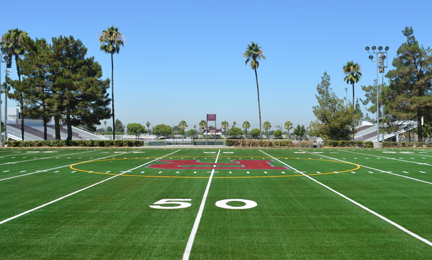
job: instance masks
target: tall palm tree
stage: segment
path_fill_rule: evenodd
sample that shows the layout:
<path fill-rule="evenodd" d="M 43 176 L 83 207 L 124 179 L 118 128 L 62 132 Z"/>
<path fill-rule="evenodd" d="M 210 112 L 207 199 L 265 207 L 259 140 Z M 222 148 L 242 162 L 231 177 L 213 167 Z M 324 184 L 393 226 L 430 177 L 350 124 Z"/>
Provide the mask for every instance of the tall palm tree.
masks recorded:
<path fill-rule="evenodd" d="M 149 132 L 149 127 L 151 124 L 148 120 L 146 124 L 146 125 L 148 129 L 148 134 Z"/>
<path fill-rule="evenodd" d="M 284 127 L 287 131 L 287 135 L 289 139 L 289 131 L 293 128 L 293 124 L 289 121 L 286 121 L 284 125 Z"/>
<path fill-rule="evenodd" d="M 263 124 L 263 128 L 267 131 L 267 139 L 269 135 L 269 129 L 272 127 L 270 122 L 269 121 L 265 121 Z"/>
<path fill-rule="evenodd" d="M 223 121 L 221 124 L 221 127 L 225 130 L 225 134 L 226 136 L 226 131 L 229 126 L 229 123 L 227 121 Z"/>
<path fill-rule="evenodd" d="M 245 136 L 247 140 L 247 129 L 251 128 L 250 127 L 250 123 L 248 121 L 244 121 L 242 125 L 242 126 L 245 130 Z"/>
<path fill-rule="evenodd" d="M 343 66 L 343 73 L 347 76 L 343 79 L 347 84 L 351 84 L 353 89 L 353 100 L 352 104 L 354 112 L 353 112 L 355 115 L 354 104 L 355 106 L 354 100 L 355 102 L 355 91 L 354 86 L 361 78 L 362 74 L 362 70 L 359 64 L 352 61 L 348 61 L 346 65 Z M 354 141 L 355 131 L 354 133 L 355 124 L 353 119 L 352 133 L 353 131 L 353 139 Z"/>
<path fill-rule="evenodd" d="M 202 130 L 204 130 L 206 128 L 207 124 L 207 122 L 205 120 L 201 120 L 199 124 L 199 128 Z"/>
<path fill-rule="evenodd" d="M 257 69 L 259 66 L 259 61 L 262 57 L 262 59 L 266 60 L 265 56 L 262 54 L 264 53 L 258 45 L 252 41 L 247 47 L 245 53 L 244 51 L 243 57 L 247 58 L 245 62 L 246 66 L 250 60 L 250 65 L 253 70 L 254 70 L 255 74 L 257 89 L 258 103 L 259 115 L 260 135 L 260 142 L 262 141 L 261 126 L 262 126 L 261 121 L 260 99 L 259 90 L 258 78 L 257 73 Z"/>
<path fill-rule="evenodd" d="M 233 129 L 235 127 L 237 123 L 236 122 L 235 120 L 233 123 Z"/>
<path fill-rule="evenodd" d="M 28 45 L 27 43 L 30 38 L 28 37 L 28 33 L 18 29 L 19 28 L 14 28 L 16 29 L 11 29 L 6 33 L 2 35 L 0 44 L 2 53 L 11 59 L 13 57 L 15 57 L 15 61 L 17 72 L 18 78 L 21 83 L 21 76 L 18 62 L 20 58 L 28 49 Z M 19 99 L 21 114 L 21 130 L 22 140 L 24 140 L 24 98 L 23 93 L 18 90 L 19 94 Z M 7 92 L 6 94 L 6 101 L 7 99 Z"/>
<path fill-rule="evenodd" d="M 181 120 L 178 126 L 181 130 L 183 134 L 184 135 L 184 131 L 188 126 L 185 120 Z M 183 135 L 183 139 L 184 137 Z"/>
<path fill-rule="evenodd" d="M 111 79 L 112 87 L 112 106 L 113 128 L 113 140 L 115 140 L 115 121 L 114 98 L 114 69 L 113 54 L 116 53 L 118 54 L 120 50 L 120 46 L 124 46 L 125 39 L 124 35 L 120 33 L 116 27 L 112 26 L 107 29 L 108 30 L 103 30 L 99 35 L 99 43 L 101 43 L 100 50 L 111 54 L 112 74 L 112 81 Z"/>

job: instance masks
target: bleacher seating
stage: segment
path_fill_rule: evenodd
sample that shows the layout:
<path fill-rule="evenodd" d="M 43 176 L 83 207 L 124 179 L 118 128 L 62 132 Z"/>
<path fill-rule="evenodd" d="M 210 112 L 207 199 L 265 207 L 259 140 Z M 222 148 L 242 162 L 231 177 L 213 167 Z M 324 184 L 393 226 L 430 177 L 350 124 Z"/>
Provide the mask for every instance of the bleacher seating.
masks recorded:
<path fill-rule="evenodd" d="M 364 126 L 359 127 L 361 128 L 356 129 L 356 131 L 357 133 L 372 127 L 375 125 L 366 125 Z"/>
<path fill-rule="evenodd" d="M 80 140 L 85 139 L 83 138 L 77 133 L 72 131 L 72 139 L 76 140 Z M 60 132 L 66 135 L 66 136 L 68 135 L 68 131 L 64 127 L 60 127 Z M 55 131 L 55 126 L 53 125 L 49 125 L 47 126 Z"/>
<path fill-rule="evenodd" d="M 377 132 L 375 131 L 373 132 L 372 132 L 362 136 L 360 138 L 356 139 L 358 138 L 355 139 L 359 141 L 364 141 L 373 137 L 376 137 L 377 136 Z"/>
<path fill-rule="evenodd" d="M 24 136 L 28 133 L 39 138 L 41 138 L 41 140 L 44 140 L 44 134 L 43 132 L 26 125 L 24 125 L 24 132 L 25 130 Z M 8 127 L 12 127 L 20 131 L 21 131 L 21 125 L 19 124 L 8 124 Z M 47 134 L 47 140 L 53 140 L 55 139 L 53 135 Z"/>

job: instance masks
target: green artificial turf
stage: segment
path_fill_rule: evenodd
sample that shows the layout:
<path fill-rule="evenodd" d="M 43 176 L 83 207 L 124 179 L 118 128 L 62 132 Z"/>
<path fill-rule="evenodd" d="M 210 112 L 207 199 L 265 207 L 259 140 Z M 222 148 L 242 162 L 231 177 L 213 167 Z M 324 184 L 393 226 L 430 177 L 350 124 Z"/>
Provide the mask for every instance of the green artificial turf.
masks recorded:
<path fill-rule="evenodd" d="M 107 149 L 0 149 L 0 222 L 30 210 L 34 210 L 0 225 L 0 259 L 178 259 L 182 258 L 215 163 L 233 163 L 237 161 L 255 161 L 270 160 L 267 169 L 248 169 L 238 166 L 220 165 L 214 170 L 201 220 L 193 243 L 190 259 L 427 259 L 432 257 L 432 247 L 326 188 L 325 185 L 427 240 L 432 240 L 432 150 L 424 149 L 208 149 L 165 147 L 161 148 Z M 178 209 L 157 209 L 149 207 L 162 199 L 189 199 L 190 207 Z M 218 207 L 215 203 L 228 199 L 234 200 L 225 205 L 240 208 L 245 205 L 241 200 L 255 202 L 258 206 L 247 209 L 230 209 Z M 172 169 L 150 168 L 167 164 L 164 160 L 178 161 L 189 160 L 194 162 Z M 205 169 L 186 169 L 200 163 L 208 163 Z M 168 208 L 176 204 L 164 204 Z M 50 202 L 46 207 L 36 208 Z M 304 173 L 317 181 L 307 178 Z"/>

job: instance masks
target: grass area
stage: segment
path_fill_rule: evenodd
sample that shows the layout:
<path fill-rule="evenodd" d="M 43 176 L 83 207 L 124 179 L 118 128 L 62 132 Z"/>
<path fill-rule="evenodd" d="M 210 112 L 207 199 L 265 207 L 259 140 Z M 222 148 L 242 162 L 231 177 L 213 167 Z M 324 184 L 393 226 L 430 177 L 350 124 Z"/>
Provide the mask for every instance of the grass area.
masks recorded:
<path fill-rule="evenodd" d="M 0 149 L 0 259 L 92 259 L 181 259 L 184 253 L 207 187 L 208 192 L 189 259 L 427 259 L 432 256 L 432 149 L 203 149 L 177 149 L 171 148 L 100 149 Z"/>

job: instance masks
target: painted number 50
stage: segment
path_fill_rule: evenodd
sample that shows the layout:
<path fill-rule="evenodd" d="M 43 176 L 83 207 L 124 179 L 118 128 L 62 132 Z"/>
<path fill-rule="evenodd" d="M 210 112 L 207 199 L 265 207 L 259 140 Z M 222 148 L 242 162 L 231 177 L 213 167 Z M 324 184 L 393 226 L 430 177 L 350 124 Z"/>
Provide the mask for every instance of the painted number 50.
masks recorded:
<path fill-rule="evenodd" d="M 257 206 L 257 204 L 255 201 L 242 199 L 224 199 L 226 200 L 221 200 L 216 202 L 215 205 L 218 207 L 226 209 L 235 209 L 239 210 L 244 209 L 249 209 L 253 208 Z M 186 208 L 191 206 L 191 203 L 183 201 L 191 201 L 191 199 L 162 199 L 154 203 L 154 205 L 150 205 L 151 208 L 158 209 L 177 209 Z M 231 202 L 240 202 L 244 204 L 245 205 L 237 206 L 232 206 L 227 204 Z"/>
<path fill-rule="evenodd" d="M 160 209 L 177 209 L 186 208 L 191 206 L 191 203 L 185 202 L 182 201 L 191 201 L 191 199 L 162 199 L 154 203 L 155 204 L 157 205 L 150 205 L 151 208 Z M 162 205 L 167 205 L 167 204 L 171 206 L 159 206 Z M 172 206 L 172 204 L 174 204 L 177 206 Z"/>

